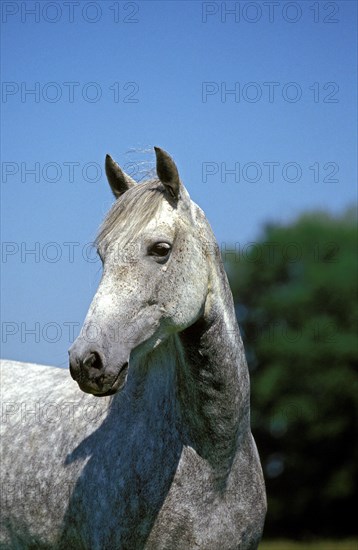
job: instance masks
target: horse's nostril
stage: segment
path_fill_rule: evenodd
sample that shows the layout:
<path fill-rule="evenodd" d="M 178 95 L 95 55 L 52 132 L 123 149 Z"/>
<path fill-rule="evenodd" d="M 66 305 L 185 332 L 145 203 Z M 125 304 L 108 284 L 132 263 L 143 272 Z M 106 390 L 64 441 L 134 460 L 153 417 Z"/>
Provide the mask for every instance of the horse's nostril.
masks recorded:
<path fill-rule="evenodd" d="M 96 352 L 91 352 L 86 358 L 83 362 L 83 366 L 87 368 L 91 367 L 100 370 L 103 366 L 102 361 L 100 355 Z"/>

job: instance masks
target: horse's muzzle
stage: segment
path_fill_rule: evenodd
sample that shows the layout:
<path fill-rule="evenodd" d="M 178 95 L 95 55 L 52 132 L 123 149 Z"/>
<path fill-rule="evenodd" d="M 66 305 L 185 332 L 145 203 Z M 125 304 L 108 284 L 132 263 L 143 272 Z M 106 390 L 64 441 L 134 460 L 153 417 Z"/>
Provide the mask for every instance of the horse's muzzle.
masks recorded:
<path fill-rule="evenodd" d="M 105 396 L 114 394 L 124 385 L 128 371 L 128 361 L 114 370 L 105 367 L 104 362 L 100 354 L 95 350 L 80 354 L 75 349 L 71 349 L 69 353 L 69 367 L 71 376 L 78 384 L 82 391 L 99 396 Z"/>

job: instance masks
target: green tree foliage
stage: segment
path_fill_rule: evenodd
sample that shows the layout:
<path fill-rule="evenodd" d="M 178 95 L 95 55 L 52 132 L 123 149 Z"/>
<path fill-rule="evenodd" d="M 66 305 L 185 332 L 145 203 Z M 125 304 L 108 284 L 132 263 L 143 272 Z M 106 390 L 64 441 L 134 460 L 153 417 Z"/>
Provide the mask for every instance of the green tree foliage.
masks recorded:
<path fill-rule="evenodd" d="M 353 534 L 357 528 L 354 494 L 356 488 L 358 467 L 357 444 L 358 385 L 355 367 L 357 356 L 357 294 L 356 224 L 354 210 L 350 209 L 342 216 L 336 218 L 321 212 L 306 214 L 288 226 L 266 225 L 261 241 L 243 247 L 237 244 L 234 253 L 225 252 L 224 260 L 233 292 L 237 315 L 244 341 L 251 377 L 252 399 L 252 426 L 263 464 L 267 488 L 269 507 L 265 535 L 305 536 L 310 535 L 337 536 Z"/>

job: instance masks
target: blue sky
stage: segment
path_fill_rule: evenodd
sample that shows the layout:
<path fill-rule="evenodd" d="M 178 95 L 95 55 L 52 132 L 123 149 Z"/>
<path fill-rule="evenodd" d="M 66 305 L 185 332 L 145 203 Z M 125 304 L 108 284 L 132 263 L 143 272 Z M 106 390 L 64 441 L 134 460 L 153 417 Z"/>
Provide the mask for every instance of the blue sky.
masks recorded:
<path fill-rule="evenodd" d="M 257 239 L 266 221 L 288 221 L 307 209 L 323 209 L 338 213 L 356 200 L 356 51 L 357 5 L 355 1 L 323 2 L 230 2 L 170 1 L 117 2 L 26 2 L 3 1 L 2 6 L 2 242 L 2 357 L 65 366 L 72 337 L 78 333 L 100 277 L 100 266 L 87 247 L 113 200 L 103 173 L 103 159 L 107 152 L 136 176 L 137 166 L 153 166 L 152 145 L 160 146 L 172 154 L 192 198 L 204 209 L 220 243 L 246 243 Z M 236 14 L 230 13 L 236 4 Z"/>

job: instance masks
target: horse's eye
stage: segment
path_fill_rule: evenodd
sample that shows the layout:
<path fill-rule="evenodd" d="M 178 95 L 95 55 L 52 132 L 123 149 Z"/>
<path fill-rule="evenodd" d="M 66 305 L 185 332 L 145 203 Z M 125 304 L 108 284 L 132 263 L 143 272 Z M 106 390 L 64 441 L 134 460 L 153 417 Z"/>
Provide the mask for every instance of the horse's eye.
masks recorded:
<path fill-rule="evenodd" d="M 156 243 L 149 248 L 148 255 L 164 259 L 168 256 L 171 250 L 171 245 L 167 243 L 163 242 L 158 242 L 160 243 Z"/>

